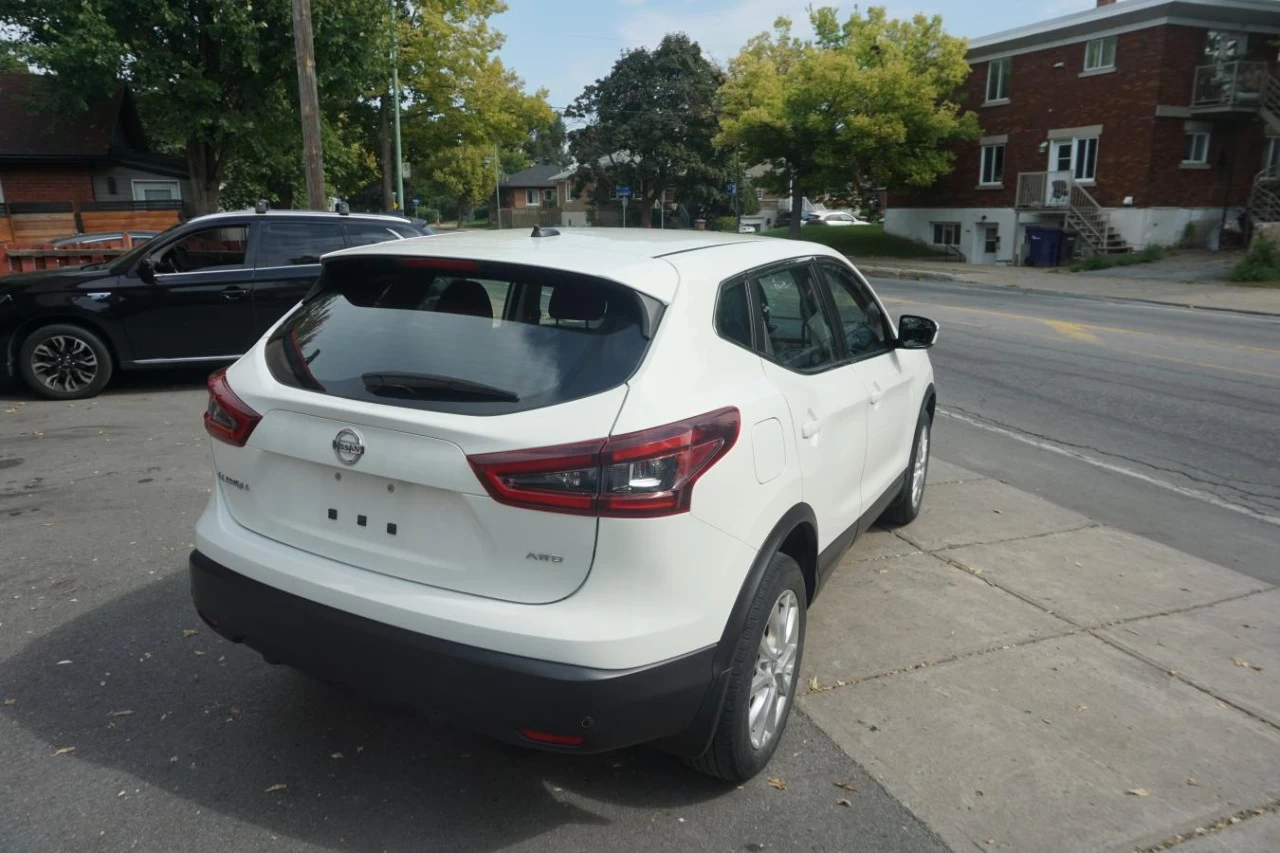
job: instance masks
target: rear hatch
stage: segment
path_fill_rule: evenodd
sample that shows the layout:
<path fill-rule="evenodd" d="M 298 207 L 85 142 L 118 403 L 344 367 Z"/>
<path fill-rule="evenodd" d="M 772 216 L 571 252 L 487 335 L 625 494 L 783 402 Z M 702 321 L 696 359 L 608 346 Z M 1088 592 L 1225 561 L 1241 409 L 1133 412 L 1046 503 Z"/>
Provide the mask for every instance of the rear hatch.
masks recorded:
<path fill-rule="evenodd" d="M 216 446 L 215 461 L 232 516 L 243 526 L 285 544 L 358 567 L 427 585 L 517 602 L 544 603 L 568 596 L 584 581 L 591 567 L 598 523 L 593 514 L 552 513 L 501 504 L 489 497 L 467 456 L 607 438 L 626 395 L 626 382 L 643 358 L 661 307 L 654 299 L 612 281 L 546 269 L 452 259 L 346 256 L 329 261 L 314 291 L 265 343 L 265 362 L 252 365 L 262 384 L 247 382 L 245 400 L 263 415 L 243 449 Z"/>

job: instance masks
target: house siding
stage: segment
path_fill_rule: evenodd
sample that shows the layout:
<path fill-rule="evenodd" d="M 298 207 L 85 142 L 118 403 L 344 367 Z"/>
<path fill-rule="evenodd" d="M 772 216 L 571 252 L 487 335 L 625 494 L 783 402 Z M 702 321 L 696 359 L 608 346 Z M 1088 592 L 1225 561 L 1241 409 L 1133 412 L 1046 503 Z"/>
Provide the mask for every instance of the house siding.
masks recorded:
<path fill-rule="evenodd" d="M 191 198 L 190 185 L 189 180 L 122 165 L 93 166 L 92 173 L 93 195 L 96 201 L 133 201 L 133 180 L 141 180 L 178 181 L 181 198 L 185 201 Z M 113 194 L 109 192 L 108 181 L 110 177 L 115 178 L 117 191 Z"/>

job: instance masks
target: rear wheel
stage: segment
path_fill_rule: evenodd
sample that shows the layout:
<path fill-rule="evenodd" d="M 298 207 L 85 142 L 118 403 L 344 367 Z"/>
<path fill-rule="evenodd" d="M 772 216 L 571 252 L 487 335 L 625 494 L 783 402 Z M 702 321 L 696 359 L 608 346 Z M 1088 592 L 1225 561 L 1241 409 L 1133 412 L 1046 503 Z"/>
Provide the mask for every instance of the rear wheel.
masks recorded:
<path fill-rule="evenodd" d="M 110 353 L 105 344 L 97 335 L 81 327 L 68 324 L 54 324 L 37 329 L 24 340 L 19 351 L 19 366 L 23 379 L 36 394 L 53 400 L 71 400 L 96 396 L 110 379 L 113 369 Z"/>
<path fill-rule="evenodd" d="M 806 623 L 806 585 L 798 563 L 787 554 L 777 553 L 772 557 L 764 579 L 751 606 L 733 658 L 725 704 L 709 749 L 702 755 L 687 762 L 698 771 L 730 781 L 743 782 L 758 773 L 770 760 L 784 731 L 794 697 L 802 657 Z"/>
<path fill-rule="evenodd" d="M 914 521 L 919 514 L 922 507 L 926 485 L 931 446 L 931 419 L 927 412 L 922 412 L 917 427 L 911 455 L 906 469 L 901 493 L 894 503 L 889 506 L 881 516 L 881 521 L 893 525 L 904 525 Z"/>

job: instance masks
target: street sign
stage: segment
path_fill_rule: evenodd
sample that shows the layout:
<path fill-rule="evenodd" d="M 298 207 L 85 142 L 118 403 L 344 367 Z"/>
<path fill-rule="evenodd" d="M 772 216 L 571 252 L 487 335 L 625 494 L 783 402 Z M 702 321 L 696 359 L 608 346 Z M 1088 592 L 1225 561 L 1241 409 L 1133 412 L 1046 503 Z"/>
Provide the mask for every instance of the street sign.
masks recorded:
<path fill-rule="evenodd" d="M 413 198 L 411 201 L 413 205 L 417 206 L 421 204 L 421 202 L 420 198 Z"/>
<path fill-rule="evenodd" d="M 619 198 L 625 199 L 631 196 L 631 187 L 628 185 L 621 185 L 617 187 L 617 194 Z"/>
<path fill-rule="evenodd" d="M 402 177 L 406 179 L 411 177 L 411 167 L 409 161 L 403 161 L 401 165 L 401 173 Z"/>
<path fill-rule="evenodd" d="M 732 196 L 736 196 L 736 183 L 732 182 L 727 184 L 727 191 L 728 195 Z"/>

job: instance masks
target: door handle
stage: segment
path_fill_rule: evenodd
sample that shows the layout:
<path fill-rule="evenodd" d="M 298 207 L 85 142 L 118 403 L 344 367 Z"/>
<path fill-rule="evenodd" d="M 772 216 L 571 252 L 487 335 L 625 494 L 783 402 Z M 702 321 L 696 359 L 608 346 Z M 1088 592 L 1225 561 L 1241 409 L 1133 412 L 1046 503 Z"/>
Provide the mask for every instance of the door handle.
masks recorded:
<path fill-rule="evenodd" d="M 228 286 L 221 291 L 223 298 L 229 301 L 236 301 L 240 299 L 249 292 L 247 289 L 237 286 Z"/>
<path fill-rule="evenodd" d="M 817 435 L 821 430 L 821 423 L 816 420 L 806 422 L 801 425 L 801 436 L 805 439 L 811 438 Z"/>
<path fill-rule="evenodd" d="M 869 398 L 870 404 L 874 406 L 878 405 L 884 397 L 884 391 L 878 388 L 875 388 L 870 391 Z"/>

